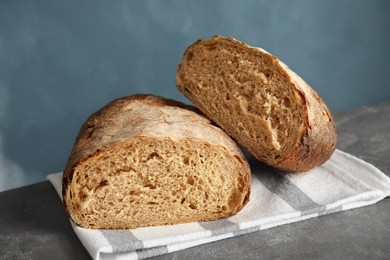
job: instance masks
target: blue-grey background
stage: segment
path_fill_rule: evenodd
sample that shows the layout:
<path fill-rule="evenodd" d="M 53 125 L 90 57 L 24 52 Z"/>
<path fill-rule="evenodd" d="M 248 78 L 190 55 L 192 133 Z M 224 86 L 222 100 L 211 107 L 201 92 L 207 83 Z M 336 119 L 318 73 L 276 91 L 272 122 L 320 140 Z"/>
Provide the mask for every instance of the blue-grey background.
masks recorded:
<path fill-rule="evenodd" d="M 202 0 L 194 1 L 120 1 L 26 0 L 22 1 L 0 0 L 0 191 L 44 180 L 47 174 L 62 171 L 81 125 L 90 114 L 114 98 L 137 93 L 151 93 L 188 102 L 175 88 L 175 75 L 177 66 L 186 47 L 199 38 L 207 38 L 217 34 L 234 37 L 251 45 L 264 48 L 286 63 L 313 87 L 323 98 L 330 108 L 335 113 L 375 103 L 390 101 L 389 69 L 390 51 L 390 0 L 341 0 L 213 1 Z"/>

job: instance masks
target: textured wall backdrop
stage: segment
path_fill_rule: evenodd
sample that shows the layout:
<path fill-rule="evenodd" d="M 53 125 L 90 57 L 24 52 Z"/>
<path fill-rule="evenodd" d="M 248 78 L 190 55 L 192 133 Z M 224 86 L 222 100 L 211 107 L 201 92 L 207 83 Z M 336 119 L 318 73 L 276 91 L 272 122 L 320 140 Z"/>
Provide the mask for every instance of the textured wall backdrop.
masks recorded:
<path fill-rule="evenodd" d="M 313 1 L 309 0 L 243 1 L 182 1 L 121 1 L 27 0 L 23 1 L 1 0 L 0 5 L 0 190 L 11 188 L 43 180 L 48 173 L 62 171 L 79 128 L 88 115 L 114 98 L 137 93 L 151 93 L 188 102 L 175 88 L 176 67 L 186 47 L 199 38 L 207 38 L 217 34 L 234 37 L 251 45 L 262 47 L 277 56 L 306 80 L 323 98 L 334 113 L 366 105 L 390 100 L 390 86 L 388 82 L 390 53 L 390 0 L 333 0 Z"/>

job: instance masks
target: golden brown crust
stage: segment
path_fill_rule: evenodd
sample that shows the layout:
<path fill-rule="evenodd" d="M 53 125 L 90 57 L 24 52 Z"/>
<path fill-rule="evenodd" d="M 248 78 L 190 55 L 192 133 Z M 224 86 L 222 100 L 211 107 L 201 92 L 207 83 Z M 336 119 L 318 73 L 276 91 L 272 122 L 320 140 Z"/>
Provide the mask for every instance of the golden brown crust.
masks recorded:
<path fill-rule="evenodd" d="M 306 128 L 299 146 L 292 152 L 290 156 L 279 162 L 278 166 L 279 168 L 287 171 L 292 168 L 296 168 L 296 171 L 306 171 L 322 164 L 328 160 L 336 148 L 337 140 L 337 133 L 333 117 L 325 103 L 317 93 L 294 72 L 289 69 L 286 65 L 281 62 L 280 63 L 291 77 L 291 81 L 294 82 L 294 85 L 301 90 L 304 95 L 305 106 L 307 109 L 307 117 L 308 127 Z"/>
<path fill-rule="evenodd" d="M 274 56 L 259 48 L 251 47 L 230 37 L 215 36 L 206 40 L 198 40 L 187 48 L 179 65 L 176 77 L 177 86 L 181 93 L 191 100 L 195 105 L 255 156 L 260 160 L 270 165 L 286 171 L 299 172 L 307 171 L 327 161 L 335 149 L 337 140 L 336 130 L 331 113 L 323 101 L 313 89 L 296 74 Z M 268 72 L 274 75 L 274 81 L 279 85 L 271 91 L 279 91 L 280 87 L 289 95 L 288 101 L 296 107 L 287 107 L 284 111 L 296 112 L 294 125 L 285 130 L 288 134 L 286 138 L 279 143 L 280 136 L 272 133 L 277 126 L 269 124 L 270 120 L 278 121 L 280 116 L 276 113 L 270 116 L 265 115 L 265 111 L 281 106 L 281 102 L 273 104 L 273 108 L 267 108 L 263 102 L 259 109 L 253 113 L 249 108 L 254 107 L 259 100 L 248 98 L 248 90 L 244 93 L 237 94 L 237 89 L 245 88 L 250 89 L 249 96 L 257 96 L 272 79 L 267 76 Z M 211 93 L 218 93 L 222 104 L 225 95 L 229 97 L 223 106 L 211 108 L 217 101 L 205 100 Z M 254 127 L 247 123 L 238 130 L 242 117 L 248 117 L 247 121 L 256 122 L 261 117 L 265 130 L 259 131 L 252 129 L 261 129 L 261 123 Z M 221 116 L 224 109 L 229 109 L 234 120 L 230 122 Z M 269 140 L 273 138 L 274 148 L 266 149 L 271 145 L 265 146 L 262 140 Z M 222 65 L 212 61 L 221 56 L 227 57 Z M 234 98 L 238 99 L 241 106 L 231 107 Z M 265 135 L 263 139 L 250 139 L 250 135 Z M 233 73 L 230 65 L 235 62 L 237 64 Z M 209 63 L 213 66 L 219 66 L 219 70 L 214 70 Z M 213 87 L 218 90 L 206 93 Z M 233 74 L 235 81 L 229 81 Z M 250 100 L 242 105 L 242 100 Z M 207 66 L 204 70 L 198 66 Z M 279 93 L 278 99 L 284 98 Z M 252 87 L 247 88 L 250 81 Z M 216 87 L 219 83 L 223 87 Z M 264 93 L 260 101 L 264 100 Z M 243 112 L 237 113 L 240 108 Z M 248 75 L 247 71 L 254 73 Z"/>
<path fill-rule="evenodd" d="M 191 106 L 172 100 L 150 95 L 135 95 L 114 100 L 90 116 L 83 125 L 78 135 L 63 174 L 63 201 L 68 215 L 76 223 L 83 227 L 90 228 L 136 228 L 140 226 L 173 224 L 201 220 L 210 220 L 235 214 L 243 208 L 249 200 L 250 190 L 250 168 L 242 152 L 236 144 L 225 132 L 215 125 L 197 109 Z M 92 205 L 101 190 L 106 189 L 107 202 L 113 196 L 113 206 L 116 199 L 108 189 L 109 184 L 115 182 L 110 176 L 119 171 L 133 180 L 137 181 L 136 175 L 142 174 L 148 164 L 142 162 L 144 166 L 137 170 L 137 163 L 142 161 L 141 157 L 149 147 L 150 151 L 166 144 L 160 151 L 160 156 L 153 153 L 146 159 L 153 163 L 157 163 L 154 157 L 176 160 L 170 164 L 174 165 L 177 161 L 182 155 L 179 149 L 175 154 L 170 151 L 163 154 L 167 147 L 178 147 L 210 151 L 220 152 L 236 166 L 239 165 L 244 176 L 239 177 L 240 183 L 235 183 L 242 194 L 233 194 L 229 201 L 233 207 L 231 212 L 214 214 L 199 213 L 190 215 L 185 219 L 159 217 L 157 221 L 147 220 L 148 216 L 144 219 L 140 217 L 138 221 L 129 221 L 126 217 L 118 218 L 112 217 L 108 223 L 103 221 L 87 220 L 84 210 Z M 132 153 L 132 156 L 123 159 L 132 163 L 124 164 L 116 158 L 120 152 Z M 114 184 L 119 185 L 121 190 L 128 189 L 131 194 L 134 183 L 122 184 Z M 170 163 L 164 163 L 158 162 L 160 166 L 151 169 L 155 171 Z M 162 180 L 152 176 L 142 180 Z M 188 158 L 182 167 L 188 170 Z M 240 204 L 236 205 L 234 200 L 242 197 Z M 209 174 L 207 168 L 194 168 L 203 171 Z M 239 173 L 225 172 L 229 177 Z M 117 164 L 114 168 L 110 166 L 110 160 Z M 135 200 L 135 196 L 130 195 L 126 199 Z M 203 163 L 207 158 L 197 158 Z M 167 196 L 177 192 L 172 189 Z M 126 207 L 135 207 L 130 203 Z M 121 182 L 126 177 L 118 178 Z M 190 178 L 191 185 L 195 181 Z M 201 184 L 197 189 L 203 189 Z M 173 208 L 179 206 L 172 204 Z M 201 178 L 201 172 L 197 178 Z M 154 187 L 153 191 L 159 188 Z M 143 203 L 142 200 L 136 203 Z M 182 175 L 177 178 L 182 179 Z M 88 187 L 86 191 L 82 190 Z"/>

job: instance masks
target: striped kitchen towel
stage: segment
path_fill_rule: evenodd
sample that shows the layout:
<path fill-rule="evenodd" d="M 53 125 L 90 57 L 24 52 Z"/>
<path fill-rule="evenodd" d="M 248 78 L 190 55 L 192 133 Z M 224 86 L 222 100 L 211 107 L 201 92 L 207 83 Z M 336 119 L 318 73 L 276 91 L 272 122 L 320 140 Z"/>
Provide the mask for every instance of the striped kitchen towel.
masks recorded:
<path fill-rule="evenodd" d="M 293 174 L 285 173 L 264 165 L 256 160 L 250 160 L 252 171 L 252 187 L 251 200 L 243 210 L 233 217 L 207 222 L 196 222 L 169 226 L 147 227 L 130 230 L 92 230 L 80 228 L 71 221 L 73 229 L 87 250 L 94 259 L 140 259 L 164 254 L 207 243 L 256 231 L 332 213 L 373 204 L 390 195 L 390 179 L 375 167 L 349 154 L 336 150 L 331 159 L 321 166 L 306 173 Z M 49 180 L 53 185 L 61 198 L 61 187 L 62 173 L 48 175 Z"/>

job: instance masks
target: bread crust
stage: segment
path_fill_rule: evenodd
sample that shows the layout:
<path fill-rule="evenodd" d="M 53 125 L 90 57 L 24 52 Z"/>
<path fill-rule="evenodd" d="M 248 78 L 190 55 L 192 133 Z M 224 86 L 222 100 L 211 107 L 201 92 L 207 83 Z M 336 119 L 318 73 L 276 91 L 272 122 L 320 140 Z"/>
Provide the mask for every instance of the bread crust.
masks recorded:
<path fill-rule="evenodd" d="M 206 40 L 198 40 L 187 48 L 179 65 L 176 76 L 177 87 L 181 93 L 189 99 L 204 113 L 229 133 L 236 140 L 258 159 L 274 167 L 291 172 L 305 172 L 326 162 L 330 157 L 336 148 L 337 138 L 336 128 L 331 113 L 326 105 L 319 95 L 301 78 L 286 65 L 277 58 L 261 48 L 252 47 L 231 37 L 227 38 L 220 36 L 215 36 Z M 202 46 L 214 46 L 210 48 L 214 48 L 219 44 L 229 44 L 244 51 L 248 52 L 271 59 L 277 65 L 280 76 L 284 78 L 291 86 L 292 90 L 298 97 L 303 113 L 303 120 L 302 127 L 297 129 L 297 139 L 293 148 L 284 156 L 275 161 L 264 159 L 273 155 L 267 154 L 265 155 L 260 146 L 253 145 L 240 134 L 232 134 L 232 132 L 238 132 L 236 125 L 221 124 L 221 120 L 217 113 L 211 113 L 207 106 L 199 101 L 199 94 L 194 94 L 194 86 L 189 82 L 187 72 L 188 64 L 194 55 L 198 55 L 198 48 L 202 48 Z M 233 128 L 236 131 L 228 131 Z"/>
<path fill-rule="evenodd" d="M 325 103 L 317 93 L 311 87 L 286 65 L 279 60 L 279 63 L 285 70 L 296 88 L 301 91 L 303 98 L 302 106 L 306 108 L 306 113 L 305 113 L 307 125 L 304 130 L 303 134 L 299 143 L 289 156 L 278 162 L 277 167 L 283 170 L 299 172 L 305 172 L 322 164 L 330 158 L 336 148 L 337 140 L 337 133 L 333 117 Z"/>
<path fill-rule="evenodd" d="M 75 196 L 70 190 L 71 185 L 75 180 L 75 171 L 86 161 L 113 150 L 124 144 L 130 144 L 142 139 L 171 140 L 179 142 L 200 143 L 218 148 L 229 154 L 233 160 L 239 163 L 245 173 L 243 186 L 245 186 L 245 197 L 240 207 L 230 214 L 234 215 L 248 203 L 250 194 L 250 167 L 243 153 L 233 140 L 221 129 L 215 125 L 195 107 L 173 100 L 155 96 L 138 94 L 132 96 L 116 99 L 94 113 L 83 124 L 78 135 L 63 174 L 63 200 L 66 211 L 69 217 L 81 227 L 92 228 L 78 216 L 77 208 L 73 207 Z M 141 225 L 129 223 L 125 225 L 97 226 L 101 228 L 136 228 Z M 175 220 L 171 219 L 163 224 L 170 224 L 183 223 L 180 219 Z M 215 218 L 211 215 L 209 219 L 201 220 L 210 220 Z M 200 220 L 195 217 L 191 221 Z M 149 225 L 146 220 L 145 226 Z M 140 105 L 144 109 L 139 109 Z"/>

